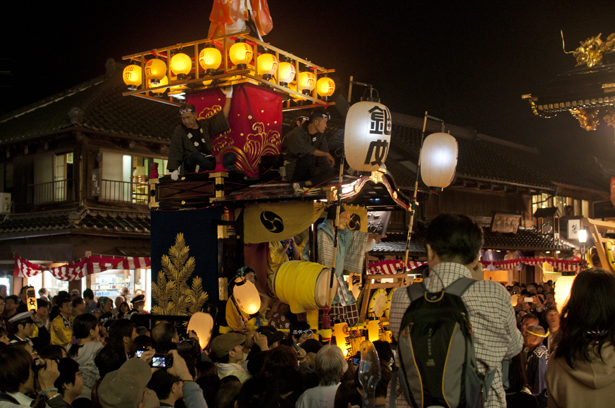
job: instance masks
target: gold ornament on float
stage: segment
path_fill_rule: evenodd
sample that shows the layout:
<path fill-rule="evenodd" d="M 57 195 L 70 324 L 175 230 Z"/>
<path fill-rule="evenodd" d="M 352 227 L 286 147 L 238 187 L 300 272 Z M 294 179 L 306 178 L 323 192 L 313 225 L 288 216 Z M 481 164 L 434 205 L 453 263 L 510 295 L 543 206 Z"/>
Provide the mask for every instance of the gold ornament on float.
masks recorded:
<path fill-rule="evenodd" d="M 202 279 L 197 276 L 193 278 L 190 287 L 188 282 L 195 268 L 195 257 L 189 257 L 189 247 L 185 245 L 184 233 L 178 233 L 174 244 L 169 250 L 169 255 L 162 255 L 162 271 L 158 272 L 156 283 L 152 282 L 152 295 L 157 304 L 152 307 L 152 313 L 160 315 L 177 315 L 182 316 L 191 315 L 199 311 L 208 299 L 208 294 L 203 290 Z"/>
<path fill-rule="evenodd" d="M 566 52 L 562 31 L 562 43 L 565 53 L 568 54 L 572 53 L 577 61 L 577 66 L 586 65 L 590 68 L 597 65 L 602 65 L 603 54 L 609 51 L 615 50 L 615 33 L 610 34 L 605 43 L 601 39 L 601 34 L 589 38 L 584 41 L 580 42 L 581 46 L 574 51 Z"/>
<path fill-rule="evenodd" d="M 599 108 L 580 108 L 578 109 L 571 109 L 570 112 L 579 122 L 580 126 L 587 131 L 592 130 L 596 130 L 599 123 L 598 112 L 599 114 Z"/>

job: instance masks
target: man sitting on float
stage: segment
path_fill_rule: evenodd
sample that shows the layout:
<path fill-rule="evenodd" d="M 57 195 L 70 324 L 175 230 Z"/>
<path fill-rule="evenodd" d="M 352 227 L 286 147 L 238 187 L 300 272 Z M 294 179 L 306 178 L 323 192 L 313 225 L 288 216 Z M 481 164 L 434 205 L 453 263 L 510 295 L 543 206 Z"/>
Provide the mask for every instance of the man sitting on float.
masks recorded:
<path fill-rule="evenodd" d="M 287 179 L 292 182 L 295 192 L 301 192 L 306 188 L 317 185 L 335 177 L 336 172 L 334 168 L 335 161 L 329 151 L 326 137 L 324 133 L 327 126 L 327 122 L 330 118 L 330 114 L 324 111 L 313 111 L 308 122 L 296 127 L 284 136 L 282 143 L 282 152 L 285 157 Z"/>
<path fill-rule="evenodd" d="M 171 173 L 171 178 L 177 181 L 181 173 L 214 170 L 216 165 L 216 161 L 212 154 L 211 138 L 229 129 L 228 117 L 231 107 L 232 87 L 220 88 L 226 97 L 223 109 L 212 117 L 199 120 L 194 104 L 181 104 L 179 113 L 182 123 L 176 127 L 171 139 L 167 168 Z M 224 155 L 222 164 L 226 170 L 234 170 L 234 164 L 237 158 L 235 154 L 231 152 Z"/>

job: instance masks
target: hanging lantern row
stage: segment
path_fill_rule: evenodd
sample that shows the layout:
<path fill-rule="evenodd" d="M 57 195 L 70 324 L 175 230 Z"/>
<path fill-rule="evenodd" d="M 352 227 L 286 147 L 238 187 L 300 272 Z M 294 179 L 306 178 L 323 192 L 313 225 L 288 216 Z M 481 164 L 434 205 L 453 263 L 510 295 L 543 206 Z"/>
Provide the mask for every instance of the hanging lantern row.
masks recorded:
<path fill-rule="evenodd" d="M 305 69 L 297 75 L 295 64 L 288 60 L 279 62 L 274 54 L 266 51 L 256 58 L 256 74 L 268 81 L 278 75 L 279 84 L 309 96 L 315 88 L 318 95 L 323 98 L 331 96 L 335 90 L 335 82 L 325 75 L 317 80 L 315 75 L 310 69 Z M 158 87 L 168 85 L 167 70 L 167 64 L 157 56 L 146 62 L 143 73 L 140 64 L 136 62 L 126 67 L 123 72 L 124 81 L 130 91 L 135 91 L 142 84 L 144 75 L 149 87 Z M 238 38 L 234 44 L 229 48 L 229 60 L 240 70 L 245 70 L 253 58 L 254 48 L 246 43 L 245 38 Z M 210 42 L 200 52 L 198 56 L 198 62 L 201 68 L 206 71 L 207 75 L 213 75 L 220 67 L 222 63 L 222 53 Z M 185 81 L 193 68 L 192 59 L 185 53 L 180 52 L 173 55 L 170 59 L 170 69 L 179 81 Z M 164 93 L 164 88 L 156 91 L 151 91 L 160 96 Z M 211 84 L 212 80 L 204 80 L 202 84 L 207 85 Z M 293 96 L 293 100 L 300 101 L 305 99 Z"/>

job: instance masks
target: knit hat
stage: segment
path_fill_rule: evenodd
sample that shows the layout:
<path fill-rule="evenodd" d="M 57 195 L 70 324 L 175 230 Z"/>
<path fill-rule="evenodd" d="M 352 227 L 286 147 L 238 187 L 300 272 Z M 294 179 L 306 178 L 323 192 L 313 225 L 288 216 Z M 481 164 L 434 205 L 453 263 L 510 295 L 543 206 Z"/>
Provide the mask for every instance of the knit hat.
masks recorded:
<path fill-rule="evenodd" d="M 151 370 L 148 364 L 139 358 L 133 358 L 124 363 L 118 370 L 108 373 L 101 382 L 98 388 L 98 393 L 100 405 L 104 408 L 133 408 L 138 406 L 143 400 L 146 387 L 152 375 Z"/>

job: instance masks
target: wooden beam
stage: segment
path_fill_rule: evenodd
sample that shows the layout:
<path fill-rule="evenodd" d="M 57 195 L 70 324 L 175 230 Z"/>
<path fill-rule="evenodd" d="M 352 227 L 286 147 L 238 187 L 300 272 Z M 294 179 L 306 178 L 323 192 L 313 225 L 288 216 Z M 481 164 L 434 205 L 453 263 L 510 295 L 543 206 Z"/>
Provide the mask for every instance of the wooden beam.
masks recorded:
<path fill-rule="evenodd" d="M 600 233 L 599 229 L 605 229 L 610 230 L 615 229 L 615 223 L 613 222 L 603 221 L 586 218 L 583 218 L 582 221 L 583 224 L 588 227 L 593 240 L 596 245 L 596 251 L 598 255 L 603 269 L 611 271 L 611 273 L 615 273 L 615 271 L 610 267 L 603 242 L 604 244 L 605 240 Z"/>

